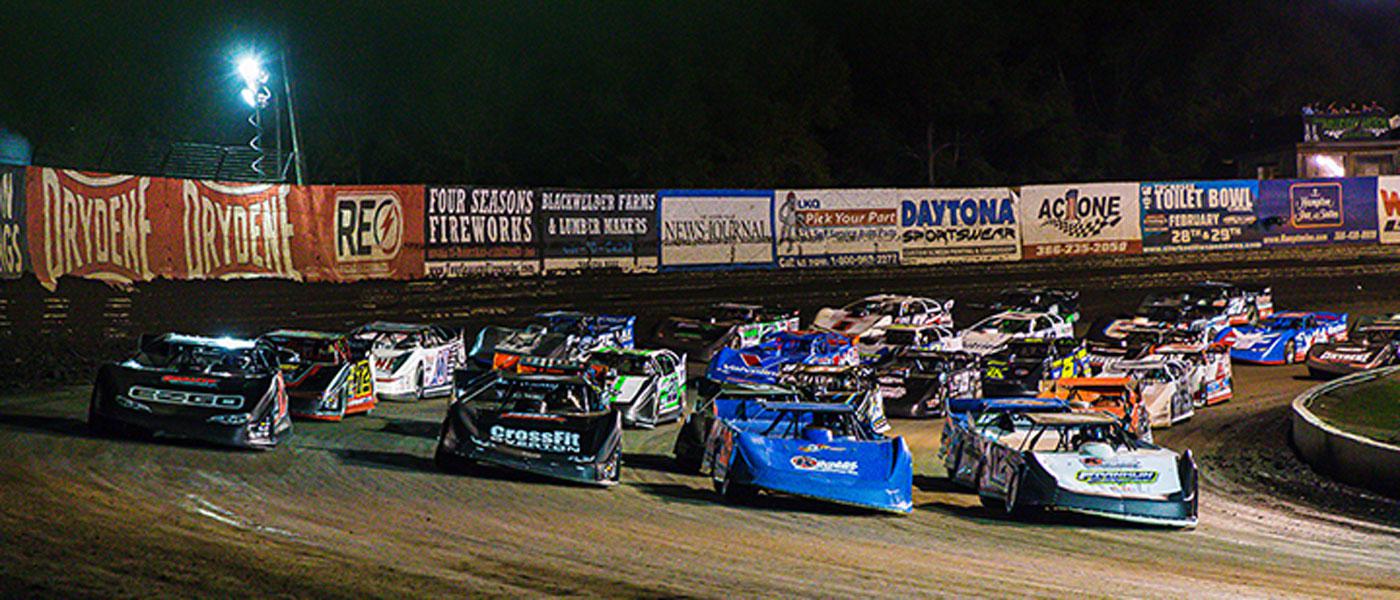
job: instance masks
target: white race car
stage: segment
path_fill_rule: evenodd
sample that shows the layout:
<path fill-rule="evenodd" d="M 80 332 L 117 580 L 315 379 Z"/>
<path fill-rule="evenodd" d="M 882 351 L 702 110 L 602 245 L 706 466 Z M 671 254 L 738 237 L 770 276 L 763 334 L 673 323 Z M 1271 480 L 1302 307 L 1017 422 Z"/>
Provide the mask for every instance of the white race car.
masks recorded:
<path fill-rule="evenodd" d="M 939 325 L 925 324 L 927 325 L 892 325 L 886 328 L 870 331 L 856 339 L 855 345 L 864 363 L 881 363 L 906 350 L 951 352 L 961 350 L 961 336 L 950 327 Z"/>
<path fill-rule="evenodd" d="M 1166 354 L 1153 354 L 1140 359 L 1115 361 L 1109 364 L 1101 375 L 1106 377 L 1121 376 L 1131 377 L 1138 382 L 1142 402 L 1146 409 L 1151 427 L 1155 429 L 1171 426 L 1194 415 L 1195 399 L 1204 396 L 1207 378 L 1205 365 L 1199 365 Z"/>
<path fill-rule="evenodd" d="M 413 400 L 448 395 L 452 391 L 454 369 L 464 361 L 464 344 L 461 335 L 446 328 L 432 325 L 374 322 L 358 328 L 351 333 L 352 347 L 368 356 L 373 376 L 376 395 L 384 400 Z"/>
<path fill-rule="evenodd" d="M 825 307 L 819 311 L 813 322 L 814 328 L 843 334 L 855 339 L 869 332 L 879 331 L 896 324 L 922 325 L 927 324 L 953 326 L 952 311 L 954 300 L 939 300 L 903 295 L 881 294 L 869 296 L 838 309 Z"/>
<path fill-rule="evenodd" d="M 1001 350 L 1011 339 L 1030 338 L 1062 339 L 1074 337 L 1073 326 L 1064 316 L 1055 313 L 1007 311 L 986 318 L 963 331 L 961 338 L 962 350 L 979 355 L 986 355 Z"/>

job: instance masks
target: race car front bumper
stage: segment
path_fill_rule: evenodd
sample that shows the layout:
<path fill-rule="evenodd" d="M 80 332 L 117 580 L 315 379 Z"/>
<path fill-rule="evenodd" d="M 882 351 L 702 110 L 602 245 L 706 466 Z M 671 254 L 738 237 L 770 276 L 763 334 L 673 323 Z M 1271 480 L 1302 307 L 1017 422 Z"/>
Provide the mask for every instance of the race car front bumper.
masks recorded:
<path fill-rule="evenodd" d="M 593 461 L 586 462 L 558 459 L 538 453 L 523 451 L 493 443 L 480 441 L 467 434 L 455 418 L 450 417 L 440 436 L 438 450 L 439 454 L 464 463 L 477 463 L 571 482 L 604 487 L 616 486 L 620 460 L 611 460 L 605 456 Z"/>
<path fill-rule="evenodd" d="M 1080 513 L 1116 520 L 1146 525 L 1185 528 L 1195 527 L 1197 523 L 1197 498 L 1195 465 L 1188 455 L 1179 468 L 1179 475 L 1183 484 L 1183 490 L 1161 500 L 1111 497 L 1073 492 L 1059 486 L 1052 475 L 1036 461 L 1029 461 L 1025 468 L 1017 495 L 1017 503 L 1026 506 L 1037 506 Z"/>
<path fill-rule="evenodd" d="M 106 402 L 98 403 L 96 414 L 113 422 L 154 434 L 203 442 L 211 444 L 248 449 L 272 449 L 291 433 L 291 418 L 278 418 L 273 414 L 266 414 L 259 418 L 248 414 L 248 420 L 240 422 L 214 422 L 211 418 L 224 415 L 204 414 L 196 416 L 163 413 L 160 408 L 118 395 Z"/>

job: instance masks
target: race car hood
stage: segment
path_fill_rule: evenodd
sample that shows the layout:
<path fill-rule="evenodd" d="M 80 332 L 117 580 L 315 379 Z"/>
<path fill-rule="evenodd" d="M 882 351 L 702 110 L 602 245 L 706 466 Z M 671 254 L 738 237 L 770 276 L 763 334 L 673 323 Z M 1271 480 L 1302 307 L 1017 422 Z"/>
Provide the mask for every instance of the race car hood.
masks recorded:
<path fill-rule="evenodd" d="M 874 328 L 891 325 L 892 319 L 889 315 L 873 314 L 860 317 L 853 317 L 846 310 L 828 308 L 820 310 L 813 322 L 815 328 L 827 330 L 851 336 L 858 336 Z"/>
<path fill-rule="evenodd" d="M 1237 351 L 1262 354 L 1270 351 L 1284 339 L 1290 338 L 1297 332 L 1293 330 L 1271 330 L 1253 327 L 1236 328 L 1233 335 L 1228 337 L 1232 342 L 1232 351 Z"/>
<path fill-rule="evenodd" d="M 276 375 L 244 376 L 216 376 L 139 368 L 134 368 L 126 364 L 110 364 L 103 368 L 105 373 L 99 376 L 114 394 L 147 407 L 146 411 L 194 416 L 222 413 L 258 413 L 271 401 Z"/>
<path fill-rule="evenodd" d="M 1039 465 L 1052 475 L 1060 488 L 1073 493 L 1124 499 L 1166 500 L 1169 495 L 1182 491 L 1175 452 L 1163 449 L 1141 450 L 1121 449 L 1116 451 L 1095 443 L 1103 452 L 1034 452 L 1033 456 Z"/>
<path fill-rule="evenodd" d="M 993 331 L 973 331 L 964 332 L 961 338 L 961 350 L 975 354 L 986 355 L 995 352 L 1001 348 L 1013 337 L 1009 334 Z"/>
<path fill-rule="evenodd" d="M 751 483 L 760 488 L 843 504 L 905 514 L 912 509 L 912 460 L 902 438 L 882 439 L 871 441 L 836 440 L 820 443 L 784 438 L 768 438 L 754 432 L 742 432 L 736 436 L 736 452 L 751 476 Z"/>
<path fill-rule="evenodd" d="M 643 398 L 645 393 L 649 392 L 655 378 L 643 376 L 616 376 L 603 392 L 613 404 L 622 404 L 627 405 L 634 404 Z"/>

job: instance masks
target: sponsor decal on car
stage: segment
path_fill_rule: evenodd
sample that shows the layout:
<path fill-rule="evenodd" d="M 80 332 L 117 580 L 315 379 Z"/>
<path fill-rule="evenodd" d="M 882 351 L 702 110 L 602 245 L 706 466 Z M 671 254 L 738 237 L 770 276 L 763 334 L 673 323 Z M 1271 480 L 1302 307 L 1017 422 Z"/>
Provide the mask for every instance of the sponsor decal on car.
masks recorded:
<path fill-rule="evenodd" d="M 1145 485 L 1155 483 L 1159 477 L 1156 471 L 1129 469 L 1087 469 L 1076 472 L 1076 480 L 1091 485 Z"/>
<path fill-rule="evenodd" d="M 812 453 L 822 451 L 844 451 L 844 448 L 831 446 L 824 444 L 807 444 L 809 445 L 799 446 L 798 451 L 806 453 Z"/>
<path fill-rule="evenodd" d="M 509 428 L 499 425 L 494 425 L 489 431 L 491 441 L 506 444 L 517 447 L 548 452 L 563 453 L 575 453 L 581 451 L 580 434 L 576 432 L 525 430 Z"/>
<path fill-rule="evenodd" d="M 842 461 L 832 461 L 817 459 L 809 456 L 799 455 L 791 458 L 790 462 L 794 468 L 805 471 L 851 475 L 858 475 L 858 463 L 852 460 Z"/>

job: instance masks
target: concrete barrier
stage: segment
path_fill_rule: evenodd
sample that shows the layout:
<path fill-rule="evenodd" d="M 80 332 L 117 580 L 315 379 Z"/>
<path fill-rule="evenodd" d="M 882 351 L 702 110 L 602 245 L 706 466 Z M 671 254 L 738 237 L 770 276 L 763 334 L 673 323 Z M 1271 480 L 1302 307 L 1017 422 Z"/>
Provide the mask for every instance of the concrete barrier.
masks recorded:
<path fill-rule="evenodd" d="M 1340 388 L 1377 379 L 1400 372 L 1400 367 L 1391 367 L 1355 374 L 1312 388 L 1297 397 L 1292 404 L 1291 441 L 1297 451 L 1313 469 L 1331 478 L 1400 499 L 1400 447 L 1383 443 L 1339 429 L 1325 422 L 1310 411 L 1309 405 L 1317 397 Z"/>

